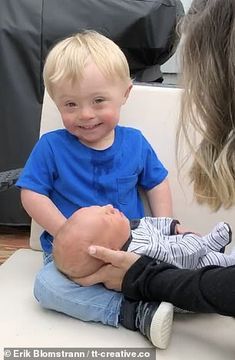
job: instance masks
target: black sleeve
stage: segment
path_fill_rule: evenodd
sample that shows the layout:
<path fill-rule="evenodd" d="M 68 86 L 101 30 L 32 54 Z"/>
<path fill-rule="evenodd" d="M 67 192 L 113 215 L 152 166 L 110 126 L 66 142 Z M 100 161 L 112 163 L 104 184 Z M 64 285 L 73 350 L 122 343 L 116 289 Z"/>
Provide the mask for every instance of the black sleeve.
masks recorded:
<path fill-rule="evenodd" d="M 123 280 L 122 289 L 123 294 L 127 297 L 134 300 L 155 301 L 167 301 L 180 308 L 196 312 L 205 313 L 218 313 L 222 315 L 235 316 L 235 266 L 228 267 L 208 266 L 197 270 L 179 269 L 174 266 L 165 263 L 157 264 L 156 261 L 146 256 L 142 256 L 129 270 L 126 274 Z"/>

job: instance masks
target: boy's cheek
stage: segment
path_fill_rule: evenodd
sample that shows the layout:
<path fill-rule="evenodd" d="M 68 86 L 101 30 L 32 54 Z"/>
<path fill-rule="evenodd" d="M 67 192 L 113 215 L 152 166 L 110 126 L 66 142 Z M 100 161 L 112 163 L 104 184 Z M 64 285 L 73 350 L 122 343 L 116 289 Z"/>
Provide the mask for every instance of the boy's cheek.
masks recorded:
<path fill-rule="evenodd" d="M 61 113 L 63 123 L 65 127 L 69 127 L 73 125 L 74 125 L 75 121 L 75 117 L 70 115 L 62 115 Z"/>

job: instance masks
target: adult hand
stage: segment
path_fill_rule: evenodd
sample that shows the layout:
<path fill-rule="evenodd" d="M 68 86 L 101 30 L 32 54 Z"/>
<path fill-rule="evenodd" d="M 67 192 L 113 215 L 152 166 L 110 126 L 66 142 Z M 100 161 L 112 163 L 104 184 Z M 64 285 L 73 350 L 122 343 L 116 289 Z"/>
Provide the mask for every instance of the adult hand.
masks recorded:
<path fill-rule="evenodd" d="M 89 254 L 94 257 L 101 260 L 107 264 L 102 267 L 95 273 L 86 277 L 77 279 L 76 280 L 80 285 L 84 286 L 88 286 L 93 285 L 99 283 L 103 283 L 106 287 L 110 289 L 114 289 L 120 291 L 122 286 L 122 282 L 125 275 L 128 269 L 137 261 L 140 256 L 134 253 L 127 252 L 121 251 L 116 251 L 108 249 L 103 247 L 97 246 L 90 246 L 88 249 Z"/>

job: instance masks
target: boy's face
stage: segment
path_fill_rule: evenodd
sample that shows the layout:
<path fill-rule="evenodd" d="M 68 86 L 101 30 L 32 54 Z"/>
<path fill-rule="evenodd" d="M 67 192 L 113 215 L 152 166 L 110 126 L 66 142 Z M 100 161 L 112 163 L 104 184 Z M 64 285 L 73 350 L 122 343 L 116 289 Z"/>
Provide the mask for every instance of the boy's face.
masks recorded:
<path fill-rule="evenodd" d="M 53 98 L 61 114 L 64 125 L 67 130 L 78 138 L 83 144 L 96 149 L 104 149 L 112 145 L 114 138 L 114 129 L 119 120 L 121 106 L 125 103 L 127 99 L 132 86 L 125 84 L 119 80 L 115 79 L 111 80 L 105 77 L 93 62 L 89 61 L 85 67 L 82 78 L 78 81 L 73 82 L 64 80 L 56 84 L 53 89 Z"/>

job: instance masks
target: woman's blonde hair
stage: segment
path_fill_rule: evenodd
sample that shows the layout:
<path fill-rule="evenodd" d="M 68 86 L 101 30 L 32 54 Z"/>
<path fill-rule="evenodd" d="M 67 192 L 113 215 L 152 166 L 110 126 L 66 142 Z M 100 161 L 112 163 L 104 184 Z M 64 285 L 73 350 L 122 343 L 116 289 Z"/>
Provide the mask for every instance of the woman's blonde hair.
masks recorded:
<path fill-rule="evenodd" d="M 194 192 L 198 202 L 208 204 L 212 210 L 216 210 L 223 206 L 227 209 L 235 203 L 235 0 L 194 0 L 188 13 L 181 24 L 181 30 L 183 35 L 182 50 L 183 91 L 181 111 L 176 143 L 178 164 L 182 164 L 182 158 L 180 154 L 180 148 L 184 139 L 188 146 L 193 159 L 190 173 L 190 177 L 194 187 Z M 201 141 L 194 141 L 200 137 Z"/>
<path fill-rule="evenodd" d="M 113 41 L 102 35 L 92 30 L 88 30 L 76 34 L 57 43 L 52 49 L 47 56 L 44 68 L 43 75 L 45 86 L 49 94 L 53 99 L 53 87 L 58 81 L 66 79 L 73 81 L 81 80 L 85 66 L 86 66 L 88 58 L 91 58 L 100 70 L 106 77 L 114 80 L 119 79 L 127 83 L 131 81 L 130 76 L 130 72 L 127 60 L 124 54 L 118 46 Z"/>

